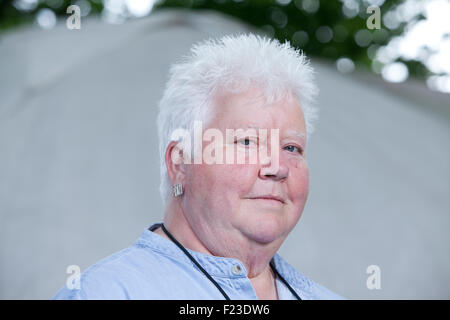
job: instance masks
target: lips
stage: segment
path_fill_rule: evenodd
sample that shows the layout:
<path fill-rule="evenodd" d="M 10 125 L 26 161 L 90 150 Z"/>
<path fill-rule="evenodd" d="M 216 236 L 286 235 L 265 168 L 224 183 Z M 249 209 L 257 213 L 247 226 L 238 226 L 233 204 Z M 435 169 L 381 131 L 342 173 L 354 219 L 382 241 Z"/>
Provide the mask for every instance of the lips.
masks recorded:
<path fill-rule="evenodd" d="M 284 204 L 285 202 L 284 198 L 280 197 L 282 196 L 272 195 L 260 195 L 262 196 L 257 196 L 249 198 L 250 199 L 258 200 L 256 199 L 265 200 L 274 200 L 279 201 L 279 202 Z"/>

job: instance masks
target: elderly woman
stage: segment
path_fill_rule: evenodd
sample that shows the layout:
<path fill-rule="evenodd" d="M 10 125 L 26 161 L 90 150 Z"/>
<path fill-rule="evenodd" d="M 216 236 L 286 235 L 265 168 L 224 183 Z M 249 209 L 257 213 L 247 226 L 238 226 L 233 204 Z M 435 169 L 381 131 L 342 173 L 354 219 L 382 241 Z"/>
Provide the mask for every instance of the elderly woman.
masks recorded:
<path fill-rule="evenodd" d="M 172 67 L 169 81 L 159 107 L 158 126 L 161 160 L 161 193 L 165 207 L 164 222 L 151 225 L 132 246 L 104 259 L 82 273 L 78 288 L 71 289 L 64 287 L 55 295 L 56 299 L 338 299 L 337 295 L 301 274 L 278 255 L 277 251 L 300 218 L 308 196 L 308 170 L 305 154 L 307 139 L 311 132 L 316 112 L 312 105 L 317 90 L 313 82 L 313 71 L 304 55 L 287 44 L 253 35 L 239 35 L 200 43 L 192 48 L 190 57 Z"/>

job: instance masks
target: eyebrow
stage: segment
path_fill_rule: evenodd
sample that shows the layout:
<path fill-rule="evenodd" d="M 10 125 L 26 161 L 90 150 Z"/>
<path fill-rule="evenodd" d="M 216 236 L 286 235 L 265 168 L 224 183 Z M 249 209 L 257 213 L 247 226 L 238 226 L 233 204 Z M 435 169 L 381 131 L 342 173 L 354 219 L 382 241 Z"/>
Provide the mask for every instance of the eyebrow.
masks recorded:
<path fill-rule="evenodd" d="M 306 138 L 306 134 L 303 132 L 301 132 L 293 130 L 288 130 L 287 133 L 288 136 L 293 136 L 297 137 L 301 139 L 305 139 Z"/>
<path fill-rule="evenodd" d="M 291 129 L 286 131 L 286 136 L 293 136 L 301 139 L 302 140 L 306 140 L 306 134 L 303 132 Z M 270 130 L 266 128 L 262 128 L 256 125 L 251 124 L 249 125 L 248 125 L 243 128 L 239 128 L 239 129 L 246 130 L 250 129 L 261 130 L 261 129 L 266 130 Z M 235 128 L 234 130 L 236 130 Z"/>
<path fill-rule="evenodd" d="M 305 138 L 306 136 L 306 134 L 304 132 L 290 129 L 291 130 L 287 130 L 288 135 L 293 135 L 301 138 Z M 268 129 L 266 128 L 262 128 L 258 126 L 253 124 L 248 124 L 250 125 L 247 125 L 243 128 L 241 129 Z"/>
<path fill-rule="evenodd" d="M 255 124 L 251 124 L 253 123 L 249 124 L 248 124 L 242 127 L 234 128 L 226 128 L 228 129 L 237 130 L 239 129 L 244 130 L 253 129 L 258 131 L 259 130 L 266 130 L 270 131 L 272 129 L 264 128 L 263 128 Z M 306 139 L 306 135 L 305 132 L 291 129 L 287 130 L 286 131 L 286 135 L 289 136 L 293 136 L 304 140 Z M 278 128 L 271 128 L 274 129 L 280 129 Z"/>

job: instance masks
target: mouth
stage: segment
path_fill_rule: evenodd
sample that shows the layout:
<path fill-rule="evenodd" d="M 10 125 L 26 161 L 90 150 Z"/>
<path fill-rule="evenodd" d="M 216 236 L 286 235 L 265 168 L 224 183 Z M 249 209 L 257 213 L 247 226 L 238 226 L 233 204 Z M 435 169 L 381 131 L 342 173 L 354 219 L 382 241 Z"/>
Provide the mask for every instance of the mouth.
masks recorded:
<path fill-rule="evenodd" d="M 272 195 L 263 195 L 265 196 L 262 196 L 252 197 L 248 199 L 255 200 L 264 200 L 270 202 L 281 204 L 285 204 L 285 200 L 281 197 Z"/>

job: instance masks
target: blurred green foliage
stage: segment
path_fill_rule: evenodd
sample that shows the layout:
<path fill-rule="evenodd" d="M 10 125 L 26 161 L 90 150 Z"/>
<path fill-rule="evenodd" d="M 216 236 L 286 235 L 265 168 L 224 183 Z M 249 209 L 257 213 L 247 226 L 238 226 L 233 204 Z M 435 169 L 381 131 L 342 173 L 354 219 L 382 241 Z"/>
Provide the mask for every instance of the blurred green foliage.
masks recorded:
<path fill-rule="evenodd" d="M 391 30 L 383 27 L 379 30 L 367 30 L 366 21 L 370 14 L 365 12 L 368 5 L 364 6 L 365 1 L 357 1 L 360 5 L 359 13 L 350 18 L 343 13 L 343 1 L 333 0 L 310 1 L 309 11 L 304 9 L 306 1 L 298 0 L 285 0 L 281 3 L 273 0 L 166 0 L 157 7 L 185 7 L 199 10 L 206 9 L 219 11 L 261 28 L 281 41 L 288 40 L 297 47 L 302 49 L 309 55 L 335 60 L 341 57 L 347 57 L 353 60 L 356 65 L 364 65 L 370 67 L 374 53 L 380 45 L 384 45 L 394 36 L 402 34 L 405 24 L 400 24 L 397 29 Z M 372 34 L 373 40 L 365 46 L 358 45 L 355 40 L 355 35 L 360 30 L 366 30 Z M 427 72 L 426 67 L 421 64 L 407 62 L 411 74 L 423 77 Z M 396 7 L 402 0 L 385 1 L 380 8 L 381 16 L 388 11 Z M 331 30 L 332 34 L 330 41 L 320 41 L 317 32 L 322 28 L 325 32 Z M 314 7 L 316 1 L 319 5 Z"/>
<path fill-rule="evenodd" d="M 403 34 L 406 22 L 401 23 L 394 29 L 386 28 L 381 22 L 381 29 L 368 30 L 366 22 L 371 13 L 365 12 L 369 1 L 359 0 L 350 0 L 353 4 L 357 3 L 359 8 L 352 15 L 345 11 L 344 1 L 336 0 L 172 0 L 162 0 L 156 4 L 153 10 L 170 7 L 187 8 L 194 10 L 215 10 L 234 17 L 264 30 L 270 35 L 282 41 L 287 40 L 310 55 L 334 61 L 341 57 L 351 58 L 357 66 L 364 66 L 373 69 L 373 57 L 379 46 L 385 45 L 392 37 Z M 36 13 L 42 8 L 49 8 L 54 11 L 57 16 L 67 16 L 66 9 L 69 5 L 77 2 L 66 0 L 43 0 L 31 11 L 20 11 L 13 4 L 14 0 L 0 0 L 0 30 L 7 30 L 23 24 L 32 22 Z M 421 62 L 399 60 L 406 64 L 411 75 L 421 78 L 426 77 L 430 73 Z M 381 16 L 403 2 L 402 0 L 386 0 L 381 6 Z M 90 15 L 95 15 L 101 13 L 104 4 L 99 0 L 89 0 L 91 7 Z M 368 38 L 358 42 L 356 38 L 358 33 Z M 59 6 L 51 5 L 57 3 Z"/>

